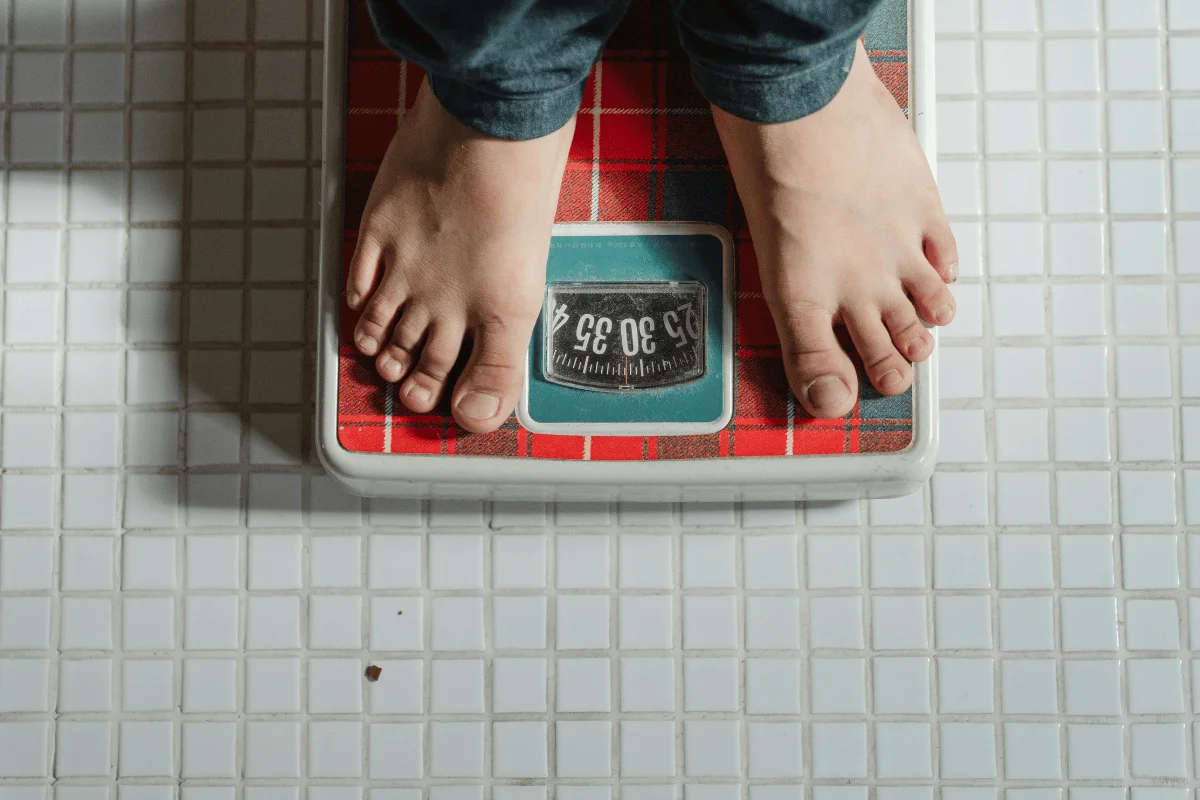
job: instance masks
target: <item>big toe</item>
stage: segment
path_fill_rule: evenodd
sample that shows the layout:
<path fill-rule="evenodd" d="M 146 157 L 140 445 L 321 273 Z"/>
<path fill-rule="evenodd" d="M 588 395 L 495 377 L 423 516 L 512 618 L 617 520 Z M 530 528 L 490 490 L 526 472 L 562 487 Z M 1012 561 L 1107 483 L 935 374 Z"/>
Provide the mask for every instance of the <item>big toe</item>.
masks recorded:
<path fill-rule="evenodd" d="M 854 408 L 857 395 L 857 379 L 853 365 L 834 334 L 832 316 L 822 308 L 811 302 L 785 303 L 781 313 L 776 313 L 776 323 L 783 349 L 784 365 L 792 391 L 806 411 L 815 418 L 830 419 L 844 416 Z"/>
<path fill-rule="evenodd" d="M 503 424 L 515 407 L 523 385 L 529 336 L 528 326 L 509 321 L 484 323 L 475 330 L 471 353 L 463 372 L 456 384 L 451 403 L 452 413 L 459 425 L 471 432 L 484 433 L 495 430 Z"/>

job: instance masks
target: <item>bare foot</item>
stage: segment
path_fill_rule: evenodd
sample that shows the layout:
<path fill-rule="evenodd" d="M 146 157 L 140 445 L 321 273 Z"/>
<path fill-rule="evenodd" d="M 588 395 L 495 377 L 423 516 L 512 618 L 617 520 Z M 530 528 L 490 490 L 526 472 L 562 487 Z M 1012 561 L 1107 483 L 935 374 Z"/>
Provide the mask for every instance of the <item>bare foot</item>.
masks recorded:
<path fill-rule="evenodd" d="M 933 338 L 922 324 L 945 325 L 955 317 L 955 301 L 945 284 L 957 278 L 957 251 L 930 170 L 910 124 L 876 76 L 861 43 L 844 87 L 826 107 L 806 118 L 770 126 L 748 122 L 714 108 L 714 116 L 749 223 L 766 298 L 779 332 L 789 384 L 806 411 L 819 419 L 847 415 L 858 398 L 856 370 L 834 334 L 834 325 L 845 325 L 873 385 L 886 396 L 902 393 L 912 384 L 912 361 L 923 361 L 933 352 Z"/>
<path fill-rule="evenodd" d="M 454 120 L 425 84 L 413 108 L 401 120 L 375 180 L 366 207 L 346 289 L 349 307 L 363 310 L 354 335 L 359 351 L 376 358 L 377 370 L 386 381 L 400 382 L 398 397 L 414 413 L 429 413 L 436 406 L 467 337 L 472 340 L 469 358 L 450 401 L 455 421 L 472 432 L 496 430 L 515 408 L 522 386 L 529 339 L 541 306 L 550 234 L 575 120 L 549 136 L 527 141 L 507 141 L 484 136 Z"/>

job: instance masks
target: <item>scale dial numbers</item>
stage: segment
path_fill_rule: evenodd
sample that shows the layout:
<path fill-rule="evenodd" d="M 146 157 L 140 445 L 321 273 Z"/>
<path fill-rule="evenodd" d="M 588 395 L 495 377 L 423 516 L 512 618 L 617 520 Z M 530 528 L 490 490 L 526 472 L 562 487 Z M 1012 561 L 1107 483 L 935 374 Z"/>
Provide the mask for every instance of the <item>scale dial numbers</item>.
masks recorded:
<path fill-rule="evenodd" d="M 560 283 L 548 285 L 543 320 L 544 375 L 549 382 L 599 391 L 624 391 L 662 388 L 700 379 L 706 372 L 705 355 L 707 300 L 705 285 L 698 282 L 645 282 L 641 283 Z"/>

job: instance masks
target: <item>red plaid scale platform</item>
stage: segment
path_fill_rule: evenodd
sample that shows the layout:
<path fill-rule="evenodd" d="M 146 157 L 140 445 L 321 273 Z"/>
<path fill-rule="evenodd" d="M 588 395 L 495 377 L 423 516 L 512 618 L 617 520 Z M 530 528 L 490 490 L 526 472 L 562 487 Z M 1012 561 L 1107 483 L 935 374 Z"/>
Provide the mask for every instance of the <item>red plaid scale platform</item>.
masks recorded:
<path fill-rule="evenodd" d="M 694 88 L 664 0 L 634 0 L 631 10 L 609 42 L 588 81 L 565 174 L 557 214 L 557 221 L 707 221 L 724 225 L 735 239 L 737 282 L 734 412 L 730 424 L 718 433 L 698 436 L 574 436 L 535 434 L 521 427 L 514 416 L 497 432 L 479 435 L 460 429 L 444 407 L 429 415 L 412 415 L 392 396 L 392 388 L 375 373 L 373 360 L 360 355 L 351 344 L 356 315 L 343 305 L 339 348 L 338 431 L 340 445 L 353 452 L 584 460 L 700 459 L 899 452 L 912 442 L 912 394 L 882 398 L 864 378 L 859 402 L 845 419 L 813 420 L 793 400 L 784 376 L 776 331 L 762 295 L 749 234 L 706 102 Z M 401 114 L 413 101 L 423 76 L 419 67 L 401 61 L 378 41 L 363 0 L 349 0 L 345 195 L 343 265 L 350 261 L 369 188 Z M 907 30 L 886 32 L 876 43 L 869 29 L 866 43 L 875 68 L 902 107 L 908 104 L 908 50 L 882 46 L 907 42 Z"/>

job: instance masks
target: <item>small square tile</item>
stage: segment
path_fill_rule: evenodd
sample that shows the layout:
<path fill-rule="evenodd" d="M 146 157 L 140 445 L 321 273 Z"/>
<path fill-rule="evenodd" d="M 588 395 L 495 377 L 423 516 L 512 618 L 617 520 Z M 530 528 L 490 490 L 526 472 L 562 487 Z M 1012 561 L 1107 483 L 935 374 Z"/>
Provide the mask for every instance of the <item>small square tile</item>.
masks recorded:
<path fill-rule="evenodd" d="M 1092 37 L 1078 39 L 1047 39 L 1043 41 L 1044 63 L 1044 74 L 1043 79 L 1044 89 L 1049 92 L 1094 92 L 1100 90 L 1098 41 Z"/>
<path fill-rule="evenodd" d="M 310 777 L 327 778 L 351 778 L 360 776 L 362 768 L 362 723 L 345 721 L 333 722 L 315 722 L 309 724 L 308 747 L 308 773 Z"/>
<path fill-rule="evenodd" d="M 1114 159 L 1109 161 L 1109 212 L 1119 214 L 1162 214 L 1165 210 L 1165 165 L 1160 159 L 1138 158 L 1134 159 Z"/>
<path fill-rule="evenodd" d="M 622 721 L 620 731 L 621 744 L 620 765 L 622 777 L 645 778 L 649 777 L 670 778 L 676 776 L 676 759 L 675 754 L 676 728 L 673 721 Z M 627 794 L 629 787 L 622 787 L 622 797 Z M 669 789 L 672 800 L 674 796 L 673 786 Z M 652 787 L 638 787 L 648 789 Z"/>
<path fill-rule="evenodd" d="M 876 657 L 872 664 L 874 676 L 873 691 L 874 713 L 879 714 L 927 714 L 930 710 L 930 692 L 929 659 L 924 657 Z"/>
<path fill-rule="evenodd" d="M 1174 600 L 1138 599 L 1128 599 L 1125 605 L 1125 623 L 1126 645 L 1129 650 L 1176 650 L 1180 647 L 1179 624 L 1179 610 Z"/>
<path fill-rule="evenodd" d="M 188 658 L 183 661 L 183 673 L 182 710 L 186 713 L 212 713 L 233 712 L 237 710 L 237 662 L 232 659 L 206 659 Z"/>
<path fill-rule="evenodd" d="M 1167 334 L 1167 305 L 1166 286 L 1157 285 L 1128 284 L 1115 286 L 1114 303 L 1114 312 L 1116 323 L 1116 332 L 1118 336 L 1161 336 Z"/>
<path fill-rule="evenodd" d="M 247 603 L 246 622 L 246 649 L 251 650 L 272 650 L 297 649 L 301 646 L 300 617 L 300 603 L 298 597 L 270 596 L 266 597 L 250 597 Z"/>
<path fill-rule="evenodd" d="M 190 650 L 230 650 L 237 649 L 240 639 L 238 632 L 238 598 L 234 595 L 206 596 L 191 595 L 186 598 L 185 609 L 184 648 Z"/>
<path fill-rule="evenodd" d="M 840 713 L 866 713 L 866 692 L 865 661 L 860 659 L 814 658 L 809 661 L 811 689 L 810 707 L 813 714 Z"/>
<path fill-rule="evenodd" d="M 1005 535 L 997 537 L 998 578 L 999 588 L 1007 590 L 1020 589 L 1052 589 L 1054 584 L 1050 536 L 1041 535 Z"/>
<path fill-rule="evenodd" d="M 296 722 L 251 722 L 246 725 L 245 756 L 245 773 L 247 777 L 266 778 L 297 778 L 300 772 L 300 724 Z"/>
<path fill-rule="evenodd" d="M 579 596 L 559 596 L 556 600 L 557 622 L 555 641 L 558 650 L 580 649 L 607 649 L 610 645 L 610 598 L 604 595 L 598 596 L 577 595 Z"/>
<path fill-rule="evenodd" d="M 1161 221 L 1121 221 L 1112 221 L 1111 259 L 1114 275 L 1161 275 L 1167 271 L 1167 226 Z"/>
<path fill-rule="evenodd" d="M 809 601 L 810 629 L 810 646 L 815 649 L 820 648 L 843 649 L 862 649 L 864 645 L 862 597 L 851 596 L 849 597 L 814 597 Z"/>
<path fill-rule="evenodd" d="M 527 589 L 542 588 L 546 586 L 546 537 L 539 535 L 505 535 L 492 538 L 492 587 L 500 589 Z"/>
<path fill-rule="evenodd" d="M 1060 586 L 1065 589 L 1098 588 L 1112 588 L 1114 584 L 1114 565 L 1112 549 L 1112 537 L 1108 535 L 1090 535 L 1079 535 L 1061 536 L 1059 541 L 1060 555 Z"/>
<path fill-rule="evenodd" d="M 1153 345 L 1123 345 L 1117 348 L 1116 366 L 1117 370 L 1117 394 L 1120 399 L 1136 399 L 1165 398 L 1171 396 L 1171 371 L 1168 347 Z"/>
<path fill-rule="evenodd" d="M 57 709 L 61 712 L 107 712 L 113 709 L 113 686 L 112 661 L 105 659 L 60 660 L 59 667 Z M 8 661 L 7 665 L 18 664 L 18 669 L 0 667 L 1 671 L 15 678 L 32 666 L 41 666 L 44 673 L 46 661 L 23 659 L 18 661 Z M 44 689 L 41 694 L 32 698 L 43 704 L 47 701 Z M 32 686 L 26 685 L 26 691 L 32 690 Z"/>
<path fill-rule="evenodd" d="M 748 658 L 745 663 L 746 709 L 747 714 L 799 714 L 801 709 L 800 661 L 793 659 Z"/>
<path fill-rule="evenodd" d="M 186 778 L 215 777 L 233 778 L 236 773 L 236 742 L 238 738 L 238 722 L 185 722 L 182 726 L 184 741 L 182 748 L 182 767 L 179 775 Z"/>
<path fill-rule="evenodd" d="M 806 537 L 808 548 L 807 561 L 808 565 L 807 588 L 812 589 L 855 588 L 861 587 L 860 546 L 859 538 L 855 536 L 814 534 Z"/>
<path fill-rule="evenodd" d="M 1058 509 L 1057 522 L 1061 525 L 1111 524 L 1112 518 L 1111 476 L 1108 472 L 1064 472 L 1056 473 Z"/>
<path fill-rule="evenodd" d="M 61 618 L 59 640 L 59 648 L 63 650 L 79 649 L 90 650 L 107 650 L 112 648 L 113 609 L 111 600 L 106 598 L 66 597 L 61 600 Z"/>
<path fill-rule="evenodd" d="M 608 712 L 611 706 L 610 691 L 610 661 L 606 658 L 559 658 L 556 667 L 556 711 L 561 712 Z"/>
<path fill-rule="evenodd" d="M 739 707 L 739 696 L 738 665 L 736 660 L 729 658 L 688 658 L 683 661 L 684 705 L 685 711 L 737 711 Z"/>
<path fill-rule="evenodd" d="M 1046 165 L 1047 209 L 1050 214 L 1098 214 L 1104 212 L 1104 182 L 1102 162 L 1098 160 L 1072 160 L 1049 160 Z"/>
<path fill-rule="evenodd" d="M 245 709 L 248 713 L 297 713 L 300 709 L 300 664 L 297 658 L 250 658 L 246 660 Z"/>
<path fill-rule="evenodd" d="M 1011 779 L 1025 779 L 1052 780 L 1061 778 L 1059 737 L 1060 725 L 1048 723 L 1004 723 L 1005 778 Z"/>
<path fill-rule="evenodd" d="M 747 724 L 748 773 L 750 778 L 769 779 L 798 778 L 803 774 L 802 724 L 798 723 L 778 723 L 752 722 Z"/>
<path fill-rule="evenodd" d="M 556 586 L 560 589 L 592 589 L 609 588 L 609 537 L 597 535 L 560 535 L 555 537 L 556 559 Z"/>
<path fill-rule="evenodd" d="M 745 632 L 747 648 L 755 650 L 766 649 L 792 650 L 800 648 L 800 611 L 798 598 L 749 596 L 745 600 Z"/>
<path fill-rule="evenodd" d="M 996 433 L 996 457 L 998 461 L 1014 462 L 1049 461 L 1048 432 L 1048 415 L 1046 409 L 997 409 L 994 414 L 994 422 Z M 982 412 L 969 412 L 978 414 L 982 425 Z"/>
<path fill-rule="evenodd" d="M 1108 133 L 1109 151 L 1116 153 L 1162 152 L 1165 140 L 1163 125 L 1163 101 L 1159 99 L 1112 99 L 1108 105 Z"/>
<path fill-rule="evenodd" d="M 1121 725 L 1072 724 L 1067 726 L 1068 742 L 1068 777 L 1074 780 L 1119 780 L 1124 777 L 1124 745 Z"/>
<path fill-rule="evenodd" d="M 1113 92 L 1138 91 L 1157 91 L 1163 89 L 1160 70 L 1161 52 L 1157 38 L 1114 38 L 1108 40 L 1106 49 L 1107 71 L 1107 88 Z"/>
<path fill-rule="evenodd" d="M 544 778 L 547 774 L 547 723 L 542 721 L 496 722 L 493 726 L 493 746 L 492 767 L 494 776 L 504 778 Z M 419 737 L 419 727 L 416 733 Z"/>
<path fill-rule="evenodd" d="M 1018 92 L 1035 91 L 1037 87 L 1037 66 L 1039 62 L 1038 52 L 1034 42 L 1014 40 L 989 40 L 984 41 L 983 54 L 983 65 L 984 87 L 987 92 Z M 973 87 L 963 91 L 974 91 Z"/>
<path fill-rule="evenodd" d="M 625 712 L 675 711 L 675 661 L 670 658 L 634 658 L 622 657 L 620 664 L 621 698 L 621 710 Z"/>
<path fill-rule="evenodd" d="M 1175 498 L 1175 474 L 1171 471 L 1144 471 L 1122 470 L 1120 474 L 1120 516 L 1122 525 L 1172 525 L 1176 521 Z"/>
<path fill-rule="evenodd" d="M 1131 659 L 1126 661 L 1126 676 L 1130 714 L 1181 714 L 1185 712 L 1182 679 L 1182 665 L 1178 659 Z"/>
<path fill-rule="evenodd" d="M 1061 601 L 1062 629 L 1062 645 L 1065 652 L 1086 651 L 1116 651 L 1118 646 L 1116 598 L 1108 597 L 1064 597 Z"/>
<path fill-rule="evenodd" d="M 375 664 L 381 668 L 381 678 L 369 686 L 371 712 L 375 714 L 408 714 L 421 713 L 423 706 L 423 662 L 417 658 L 407 660 L 379 661 Z"/>
<path fill-rule="evenodd" d="M 357 658 L 311 658 L 308 663 L 308 712 L 314 714 L 339 713 L 351 714 L 362 712 L 362 682 L 363 666 Z M 482 711 L 482 684 L 478 688 L 479 701 L 476 705 Z M 470 702 L 470 695 L 468 691 L 465 702 Z M 433 687 L 435 693 L 439 688 L 435 683 Z M 465 691 L 470 688 L 468 684 L 463 687 Z M 473 662 L 461 662 L 467 665 Z"/>
<path fill-rule="evenodd" d="M 49 661 L 45 659 L 23 658 L 2 658 L 0 662 L 0 713 L 35 712 L 46 712 L 50 709 L 49 690 Z M 80 662 L 61 662 L 60 670 L 70 663 L 101 664 L 111 670 L 111 661 L 89 661 Z M 101 710 L 111 710 L 111 683 L 103 698 L 109 702 Z M 61 699 L 58 705 L 62 707 Z M 60 682 L 60 696 L 62 691 Z"/>
<path fill-rule="evenodd" d="M 174 706 L 173 693 L 174 686 L 173 673 L 174 664 L 168 660 L 125 660 L 122 665 L 122 710 L 129 712 L 170 710 Z"/>
<path fill-rule="evenodd" d="M 987 524 L 989 515 L 988 498 L 988 476 L 986 472 L 936 472 L 932 478 L 933 520 L 935 526 L 975 526 Z"/>
<path fill-rule="evenodd" d="M 815 723 L 811 724 L 812 750 L 812 770 L 814 778 L 841 778 L 846 779 L 865 778 L 867 771 L 867 727 L 861 723 L 832 723 Z"/>
<path fill-rule="evenodd" d="M 1050 489 L 1049 472 L 1003 472 L 996 475 L 996 490 L 997 522 L 1001 525 L 1048 525 L 1050 521 Z"/>
<path fill-rule="evenodd" d="M 991 584 L 988 550 L 988 537 L 980 535 L 939 535 L 934 537 L 933 559 L 934 587 L 939 590 L 952 589 L 976 589 L 989 588 Z"/>
<path fill-rule="evenodd" d="M 495 597 L 492 602 L 493 612 L 493 643 L 496 649 L 543 649 L 547 647 L 546 620 L 546 597 Z"/>
<path fill-rule="evenodd" d="M 640 534 L 636 535 L 626 534 L 619 537 L 618 584 L 622 589 L 669 589 L 672 585 L 672 542 L 669 536 Z"/>
<path fill-rule="evenodd" d="M 683 597 L 682 608 L 683 639 L 682 644 L 684 649 L 734 649 L 738 647 L 738 605 L 736 596 L 688 596 Z"/>
<path fill-rule="evenodd" d="M 1004 651 L 1023 651 L 1054 650 L 1055 643 L 1053 617 L 1053 599 L 1049 597 L 1000 597 L 999 602 L 1000 638 L 1000 649 Z"/>
<path fill-rule="evenodd" d="M 122 648 L 127 651 L 169 650 L 177 646 L 177 640 L 175 628 L 175 600 L 170 597 L 141 597 L 127 596 L 122 599 Z"/>
<path fill-rule="evenodd" d="M 989 597 L 937 596 L 935 600 L 935 639 L 937 648 L 947 650 L 990 649 L 992 645 L 991 614 Z"/>
<path fill-rule="evenodd" d="M 545 659 L 535 658 L 495 658 L 492 663 L 492 710 L 497 713 L 544 713 L 547 707 L 547 663 Z"/>
<path fill-rule="evenodd" d="M 618 601 L 618 628 L 619 632 L 618 645 L 621 649 L 666 649 L 672 647 L 673 637 L 673 599 L 668 596 L 621 596 Z"/>
<path fill-rule="evenodd" d="M 55 755 L 55 777 L 108 777 L 112 771 L 111 748 L 112 725 L 108 722 L 63 722 L 57 724 L 57 743 Z"/>
<path fill-rule="evenodd" d="M 938 708 L 940 713 L 949 714 L 994 713 L 993 662 L 987 658 L 955 658 L 939 657 L 938 662 Z"/>
<path fill-rule="evenodd" d="M 747 536 L 742 539 L 746 589 L 794 589 L 799 587 L 798 566 L 798 540 L 795 534 L 776 534 L 772 535 Z M 1200 417 L 1196 426 L 1200 436 Z"/>
<path fill-rule="evenodd" d="M 1055 457 L 1057 461 L 1106 462 L 1111 461 L 1112 455 L 1109 438 L 1109 410 L 1102 408 L 1067 408 L 1061 407 L 1055 409 Z"/>
<path fill-rule="evenodd" d="M 1177 540 L 1174 535 L 1124 534 L 1121 538 L 1123 583 L 1126 589 L 1173 589 L 1179 587 L 1179 569 L 1177 555 Z"/>
<path fill-rule="evenodd" d="M 1131 773 L 1134 778 L 1185 778 L 1187 775 L 1185 763 L 1186 736 L 1184 724 L 1135 724 L 1130 726 L 1130 739 L 1132 762 Z"/>
<path fill-rule="evenodd" d="M 923 597 L 897 597 L 875 596 L 872 599 L 872 637 L 873 647 L 878 650 L 905 649 L 924 649 L 928 647 L 927 618 L 927 599 Z"/>
<path fill-rule="evenodd" d="M 923 588 L 926 584 L 924 538 L 918 535 L 876 535 L 871 536 L 870 542 L 871 558 L 871 587 L 875 589 L 896 588 Z"/>
<path fill-rule="evenodd" d="M 556 724 L 556 775 L 561 778 L 605 778 L 611 776 L 611 723 L 607 721 L 568 721 L 558 720 Z"/>
<path fill-rule="evenodd" d="M 1040 214 L 1043 210 L 1043 170 L 1040 162 L 1030 160 L 1014 161 L 993 160 L 985 164 L 986 184 L 986 206 L 989 214 L 999 215 Z M 1025 44 L 1013 42 L 990 42 L 987 44 Z"/>
<path fill-rule="evenodd" d="M 1115 660 L 1096 661 L 1070 660 L 1063 662 L 1064 682 L 1065 712 L 1070 715 L 1093 716 L 1113 716 L 1121 713 L 1120 662 Z"/>
<path fill-rule="evenodd" d="M 682 539 L 682 579 L 684 588 L 734 588 L 737 584 L 735 547 L 737 543 L 732 535 L 684 535 Z"/>

